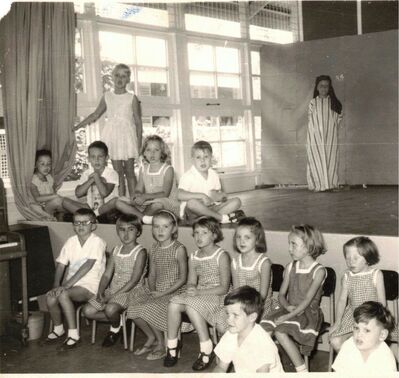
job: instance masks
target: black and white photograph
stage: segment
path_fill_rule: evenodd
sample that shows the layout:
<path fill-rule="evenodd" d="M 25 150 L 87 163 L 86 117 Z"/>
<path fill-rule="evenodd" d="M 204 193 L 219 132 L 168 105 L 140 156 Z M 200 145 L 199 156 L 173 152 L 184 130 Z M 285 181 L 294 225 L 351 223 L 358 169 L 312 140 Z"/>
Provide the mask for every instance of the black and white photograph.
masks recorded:
<path fill-rule="evenodd" d="M 199 376 L 227 373 L 250 376 L 258 372 L 281 376 L 287 373 L 334 373 L 338 376 L 397 377 L 399 367 L 398 326 L 399 319 L 398 124 L 398 0 L 342 0 L 210 1 L 151 0 L 130 2 L 112 0 L 82 1 L 8 1 L 0 5 L 0 375 L 6 376 L 90 374 L 136 376 Z"/>

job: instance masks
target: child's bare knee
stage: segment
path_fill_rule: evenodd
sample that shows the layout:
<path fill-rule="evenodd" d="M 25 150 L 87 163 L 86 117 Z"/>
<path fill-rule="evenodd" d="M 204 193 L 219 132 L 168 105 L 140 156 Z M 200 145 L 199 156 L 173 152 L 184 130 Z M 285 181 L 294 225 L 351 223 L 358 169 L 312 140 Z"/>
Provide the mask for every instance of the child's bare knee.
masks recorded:
<path fill-rule="evenodd" d="M 335 351 L 339 351 L 340 347 L 341 349 L 342 341 L 340 337 L 333 337 L 330 339 L 330 343 L 332 347 Z"/>
<path fill-rule="evenodd" d="M 196 199 L 191 199 L 187 201 L 187 205 L 186 205 L 189 210 L 193 210 L 197 209 L 198 205 L 200 201 Z"/>
<path fill-rule="evenodd" d="M 117 305 L 110 303 L 112 304 L 107 304 L 104 310 L 105 315 L 109 318 L 110 317 L 114 316 L 117 312 L 118 313 L 120 312 L 118 311 L 119 307 Z"/>

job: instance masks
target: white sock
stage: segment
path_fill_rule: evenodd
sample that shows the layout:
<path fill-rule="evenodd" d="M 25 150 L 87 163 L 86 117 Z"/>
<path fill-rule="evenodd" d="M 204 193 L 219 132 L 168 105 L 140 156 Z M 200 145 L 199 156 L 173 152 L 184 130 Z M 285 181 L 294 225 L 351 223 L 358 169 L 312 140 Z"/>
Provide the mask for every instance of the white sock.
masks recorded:
<path fill-rule="evenodd" d="M 210 354 L 211 353 L 213 349 L 213 345 L 211 340 L 210 339 L 206 340 L 208 341 L 200 342 L 200 351 L 206 354 Z"/>
<path fill-rule="evenodd" d="M 76 340 L 79 340 L 79 334 L 77 329 L 69 329 L 68 332 L 68 339 L 69 337 L 74 339 Z M 69 342 L 68 340 L 67 345 L 71 345 L 75 343 L 76 342 L 70 341 Z"/>
<path fill-rule="evenodd" d="M 302 364 L 304 365 L 301 365 L 297 367 L 295 367 L 296 371 L 299 372 L 308 372 L 308 370 L 306 366 L 306 364 Z"/>
<path fill-rule="evenodd" d="M 222 217 L 222 219 L 220 223 L 224 224 L 229 223 L 230 223 L 230 220 L 228 215 L 227 214 L 223 214 Z"/>
<path fill-rule="evenodd" d="M 121 327 L 120 325 L 117 327 L 112 327 L 111 325 L 110 330 L 110 332 L 117 333 L 118 333 Z"/>
<path fill-rule="evenodd" d="M 58 325 L 54 326 L 53 331 L 54 332 L 59 336 L 63 335 L 65 332 L 63 324 Z M 53 335 L 53 334 L 49 334 L 48 338 L 51 339 L 55 339 L 58 338 Z"/>
<path fill-rule="evenodd" d="M 178 343 L 178 339 L 176 338 L 174 339 L 168 339 L 167 342 L 167 347 L 170 349 L 177 348 Z M 176 355 L 176 350 L 171 350 L 170 353 L 172 357 L 175 357 Z"/>
<path fill-rule="evenodd" d="M 153 216 L 144 215 L 142 219 L 142 222 L 145 224 L 150 225 L 152 224 L 152 220 Z"/>

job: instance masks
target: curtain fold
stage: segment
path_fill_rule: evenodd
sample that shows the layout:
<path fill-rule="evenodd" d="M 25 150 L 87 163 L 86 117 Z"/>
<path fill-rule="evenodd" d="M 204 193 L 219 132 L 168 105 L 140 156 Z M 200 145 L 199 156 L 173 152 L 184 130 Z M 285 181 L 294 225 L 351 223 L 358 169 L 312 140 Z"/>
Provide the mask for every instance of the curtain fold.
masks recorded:
<path fill-rule="evenodd" d="M 76 111 L 76 98 L 74 90 L 74 57 L 75 19 L 73 3 L 13 3 L 10 11 L 0 22 L 0 63 L 5 125 L 8 144 L 8 161 L 12 187 L 17 208 L 26 219 L 38 219 L 39 217 L 29 205 L 33 202 L 29 187 L 34 168 L 35 153 L 37 149 L 46 148 L 52 150 L 53 160 L 53 174 L 56 184 L 60 185 L 69 172 L 74 162 L 76 149 L 75 137 L 72 127 Z"/>

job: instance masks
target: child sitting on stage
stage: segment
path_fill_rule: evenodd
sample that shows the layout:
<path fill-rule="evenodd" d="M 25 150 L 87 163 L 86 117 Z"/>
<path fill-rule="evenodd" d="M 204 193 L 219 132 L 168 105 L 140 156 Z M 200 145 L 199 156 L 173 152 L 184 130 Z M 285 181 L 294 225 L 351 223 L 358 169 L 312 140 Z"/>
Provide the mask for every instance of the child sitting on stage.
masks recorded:
<path fill-rule="evenodd" d="M 268 333 L 256 322 L 263 310 L 263 303 L 260 293 L 255 289 L 249 286 L 242 286 L 230 292 L 226 297 L 224 301 L 227 317 L 228 329 L 219 342 L 215 349 L 215 353 L 219 360 L 214 372 L 226 372 L 232 361 L 236 373 L 279 372 L 283 371 L 277 348 Z"/>

